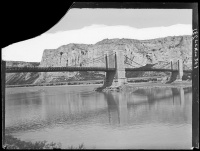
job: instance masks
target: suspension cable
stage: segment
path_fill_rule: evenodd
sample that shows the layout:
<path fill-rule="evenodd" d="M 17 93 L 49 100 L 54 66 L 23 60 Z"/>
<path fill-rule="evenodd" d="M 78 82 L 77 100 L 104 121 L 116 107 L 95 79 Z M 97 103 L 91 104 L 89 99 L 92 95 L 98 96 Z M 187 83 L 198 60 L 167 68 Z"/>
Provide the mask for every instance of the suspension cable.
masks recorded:
<path fill-rule="evenodd" d="M 186 67 L 186 69 L 190 69 L 187 65 L 183 64 L 185 65 L 182 67 Z"/>
<path fill-rule="evenodd" d="M 99 56 L 101 57 L 93 58 L 86 61 L 88 62 L 85 62 L 86 64 L 97 60 L 103 58 L 105 56 Z"/>
<path fill-rule="evenodd" d="M 168 63 L 160 67 L 161 69 L 166 67 L 171 64 L 169 63 L 171 62 L 168 62 Z"/>
<path fill-rule="evenodd" d="M 132 62 L 133 62 L 141 66 L 144 66 L 132 60 L 125 55 L 124 56 Z"/>
<path fill-rule="evenodd" d="M 126 62 L 125 63 L 135 68 L 137 66 L 134 66 Z"/>
<path fill-rule="evenodd" d="M 98 62 L 103 60 L 102 59 L 106 56 L 104 55 L 101 56 L 96 58 L 86 62 L 84 63 L 86 64 Z M 108 57 L 114 54 L 115 53 L 112 53 L 108 55 Z"/>

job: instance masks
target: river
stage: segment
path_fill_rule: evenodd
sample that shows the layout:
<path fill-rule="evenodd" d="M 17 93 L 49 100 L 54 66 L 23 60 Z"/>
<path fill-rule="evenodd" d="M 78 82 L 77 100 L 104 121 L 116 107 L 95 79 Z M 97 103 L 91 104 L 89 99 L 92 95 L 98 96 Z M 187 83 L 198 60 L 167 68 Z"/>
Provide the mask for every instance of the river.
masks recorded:
<path fill-rule="evenodd" d="M 89 85 L 77 86 L 72 86 L 32 87 L 10 88 L 6 88 L 5 113 L 5 132 L 8 133 L 21 140 L 34 142 L 39 141 L 43 141 L 60 143 L 64 149 L 71 146 L 78 147 L 81 143 L 88 149 L 176 149 L 189 149 L 192 145 L 192 92 L 191 88 L 158 88 L 138 89 L 131 92 L 96 92 L 92 90 L 100 85 Z"/>

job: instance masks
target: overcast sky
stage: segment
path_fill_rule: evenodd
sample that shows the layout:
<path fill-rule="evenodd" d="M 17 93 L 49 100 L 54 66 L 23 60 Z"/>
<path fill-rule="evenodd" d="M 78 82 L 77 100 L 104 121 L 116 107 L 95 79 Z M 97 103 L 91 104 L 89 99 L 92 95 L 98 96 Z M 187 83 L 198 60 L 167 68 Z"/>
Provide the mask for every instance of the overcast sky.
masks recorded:
<path fill-rule="evenodd" d="M 70 9 L 66 14 L 59 22 L 58 24 L 57 24 L 48 31 L 48 33 L 54 33 L 58 31 L 62 31 L 78 29 L 95 24 L 102 24 L 110 26 L 120 25 L 124 25 L 140 29 L 142 28 L 157 27 L 165 26 L 169 26 L 177 24 L 192 24 L 192 10 L 190 9 Z"/>
<path fill-rule="evenodd" d="M 56 49 L 62 45 L 65 45 L 71 43 L 77 43 L 94 44 L 97 42 L 106 38 L 110 39 L 113 38 L 126 38 L 143 40 L 144 39 L 152 39 L 156 38 L 169 36 L 188 35 L 192 35 L 192 9 L 70 9 L 62 19 L 54 26 L 50 30 L 43 34 L 37 37 L 24 41 L 13 44 L 3 48 L 3 52 L 2 59 L 6 60 L 21 61 L 40 62 L 41 60 L 44 49 Z"/>

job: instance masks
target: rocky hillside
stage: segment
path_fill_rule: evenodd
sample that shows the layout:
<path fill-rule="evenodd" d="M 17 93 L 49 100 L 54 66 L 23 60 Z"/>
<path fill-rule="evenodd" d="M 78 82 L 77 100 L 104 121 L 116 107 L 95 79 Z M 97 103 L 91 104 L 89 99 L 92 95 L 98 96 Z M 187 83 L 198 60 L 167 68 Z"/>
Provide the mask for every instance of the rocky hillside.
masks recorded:
<path fill-rule="evenodd" d="M 42 59 L 39 65 L 41 67 L 49 67 L 72 66 L 93 66 L 104 67 L 105 63 L 104 59 L 98 62 L 94 62 L 93 58 L 97 58 L 103 55 L 107 51 L 120 50 L 118 49 L 124 50 L 124 52 L 128 57 L 141 65 L 152 64 L 157 63 L 157 67 L 162 66 L 164 61 L 169 61 L 181 57 L 186 65 L 191 67 L 192 47 L 192 37 L 187 35 L 185 36 L 177 36 L 162 38 L 147 40 L 121 39 L 105 39 L 93 45 L 81 44 L 72 44 L 64 45 L 56 49 L 48 49 L 44 50 L 43 54 Z M 15 83 L 20 84 L 20 81 L 37 84 L 37 83 L 58 82 L 62 82 L 72 80 L 98 79 L 102 79 L 104 77 L 104 73 L 98 72 L 58 72 L 56 73 L 30 73 L 26 74 L 24 73 L 20 73 L 23 78 L 19 78 L 20 76 L 16 74 L 10 74 L 7 77 L 7 84 L 13 83 L 16 80 L 12 77 L 18 77 Z M 127 73 L 127 77 L 138 76 L 143 76 L 151 73 L 148 72 L 141 72 L 139 73 Z M 152 73 L 156 75 L 161 74 L 167 74 L 165 73 Z M 130 64 L 132 63 L 128 60 L 125 60 Z M 133 67 L 129 65 L 125 65 L 128 67 Z M 137 64 L 133 64 L 131 65 L 137 66 Z"/>
<path fill-rule="evenodd" d="M 8 85 L 12 85 L 27 84 L 31 84 L 35 82 L 35 80 L 39 78 L 39 73 L 34 73 L 35 72 L 31 73 L 6 73 L 6 84 Z M 40 63 L 38 62 L 30 62 L 14 61 L 6 61 L 6 66 L 11 67 L 28 67 L 39 66 Z"/>

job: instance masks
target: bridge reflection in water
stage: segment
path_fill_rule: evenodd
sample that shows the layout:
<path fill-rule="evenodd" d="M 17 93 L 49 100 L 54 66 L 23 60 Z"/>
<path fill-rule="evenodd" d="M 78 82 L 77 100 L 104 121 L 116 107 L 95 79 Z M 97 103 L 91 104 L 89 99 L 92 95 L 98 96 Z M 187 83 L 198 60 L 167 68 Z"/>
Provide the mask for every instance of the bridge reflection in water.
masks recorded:
<path fill-rule="evenodd" d="M 134 125 L 135 124 L 139 124 L 142 122 L 149 121 L 149 123 L 153 116 L 154 117 L 159 118 L 160 122 L 170 122 L 175 122 L 175 123 L 179 122 L 181 117 L 182 118 L 185 114 L 188 117 L 192 114 L 191 113 L 187 115 L 186 114 L 188 113 L 184 113 L 185 108 L 186 110 L 185 102 L 185 98 L 191 97 L 191 95 L 186 95 L 191 92 L 191 88 L 185 90 L 182 88 L 176 89 L 178 88 L 173 88 L 169 89 L 166 89 L 165 93 L 162 91 L 158 89 L 157 90 L 153 89 L 139 89 L 137 90 L 133 93 L 121 92 L 123 93 L 113 92 L 108 92 L 104 93 L 105 97 L 106 98 L 107 98 L 108 109 L 109 119 L 109 123 L 113 125 L 119 124 L 120 125 L 125 125 L 134 122 Z M 191 122 L 191 118 L 187 119 L 183 119 L 188 121 L 189 124 Z M 174 111 L 172 110 L 176 110 L 176 114 L 173 115 Z M 129 109 L 133 107 L 133 110 Z M 161 113 L 161 115 L 159 111 L 163 111 Z M 187 104 L 189 103 L 188 101 Z M 148 110 L 147 108 L 148 105 Z M 175 107 L 170 107 L 173 106 Z M 157 112 L 158 114 L 155 113 Z M 135 117 L 135 122 L 134 120 Z M 139 121 L 142 120 L 144 121 Z"/>
<path fill-rule="evenodd" d="M 177 120 L 185 116 L 185 120 L 191 121 L 190 115 L 191 113 L 188 114 L 185 110 L 189 110 L 187 104 L 190 103 L 191 105 L 191 88 L 189 89 L 166 88 L 164 91 L 161 89 L 139 89 L 133 92 L 112 92 L 96 93 L 92 92 L 78 93 L 76 94 L 72 92 L 69 94 L 62 91 L 59 93 L 54 90 L 49 88 L 49 90 L 45 92 L 29 93 L 7 96 L 8 101 L 6 101 L 6 110 L 9 110 L 6 115 L 6 124 L 14 126 L 21 125 L 25 128 L 28 123 L 27 128 L 29 128 L 31 122 L 33 126 L 35 121 L 35 120 L 39 120 L 40 125 L 50 125 L 58 123 L 69 123 L 69 126 L 75 122 L 81 123 L 86 121 L 93 120 L 97 120 L 96 122 L 104 123 L 108 122 L 113 125 L 120 125 L 138 122 L 145 122 L 145 120 L 150 122 L 152 118 L 159 118 L 161 122 L 168 122 L 164 120 L 168 120 L 170 122 L 177 122 L 181 120 Z M 64 91 L 68 92 L 68 90 L 64 90 Z M 9 121 L 9 116 L 11 118 Z"/>
<path fill-rule="evenodd" d="M 128 92 L 104 92 L 106 93 L 91 91 L 93 88 L 90 86 L 79 86 L 64 87 L 43 87 L 42 91 L 10 94 L 7 92 L 5 104 L 6 112 L 5 119 L 6 133 L 16 134 L 19 139 L 26 140 L 42 141 L 46 140 L 49 142 L 60 142 L 64 145 L 70 144 L 76 146 L 84 142 L 85 147 L 94 145 L 98 148 L 104 147 L 108 147 L 122 148 L 127 146 L 127 148 L 143 148 L 153 147 L 152 144 L 159 147 L 164 147 L 171 148 L 174 144 L 176 148 L 182 148 L 190 146 L 192 138 L 191 134 L 192 132 L 192 92 L 191 88 L 178 89 L 174 88 L 164 88 L 140 89 Z"/>
<path fill-rule="evenodd" d="M 109 123 L 114 126 L 127 125 L 131 124 L 137 125 L 143 123 L 149 123 L 155 121 L 163 123 L 176 123 L 185 121 L 187 123 L 191 123 L 192 114 L 189 108 L 191 105 L 191 96 L 192 98 L 191 88 L 183 89 L 172 88 L 160 89 L 139 89 L 133 92 L 106 92 L 102 93 L 90 92 L 85 92 L 77 93 L 72 92 L 68 93 L 68 90 L 62 89 L 56 91 L 52 88 L 46 88 L 50 89 L 44 92 L 28 93 L 7 96 L 6 109 L 10 111 L 6 113 L 6 127 L 8 128 L 20 130 L 19 127 L 23 127 L 23 130 L 30 129 L 39 129 L 43 127 L 50 126 L 57 124 L 63 124 L 69 127 L 75 123 L 84 124 L 88 121 L 96 123 Z"/>

